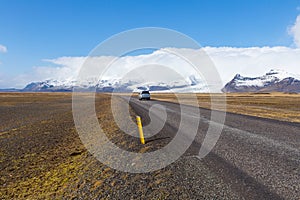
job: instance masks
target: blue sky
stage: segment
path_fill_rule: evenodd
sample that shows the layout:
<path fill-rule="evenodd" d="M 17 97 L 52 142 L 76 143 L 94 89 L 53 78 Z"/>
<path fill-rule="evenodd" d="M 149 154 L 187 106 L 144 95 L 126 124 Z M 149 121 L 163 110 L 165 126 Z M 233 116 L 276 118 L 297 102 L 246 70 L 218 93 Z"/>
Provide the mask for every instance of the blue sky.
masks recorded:
<path fill-rule="evenodd" d="M 42 60 L 45 59 L 54 59 L 65 56 L 85 56 L 98 44 L 114 34 L 133 28 L 153 26 L 173 29 L 181 32 L 193 38 L 203 46 L 221 47 L 226 46 L 240 48 L 247 47 L 280 46 L 293 47 L 293 37 L 287 32 L 288 28 L 294 24 L 299 12 L 300 0 L 250 0 L 246 1 L 238 0 L 200 0 L 176 1 L 172 0 L 160 1 L 131 0 L 115 1 L 104 0 L 100 1 L 68 0 L 18 0 L 0 0 L 0 45 L 6 47 L 6 51 L 0 51 L 0 75 L 7 77 L 17 76 L 24 73 L 30 73 L 33 67 L 53 65 Z"/>

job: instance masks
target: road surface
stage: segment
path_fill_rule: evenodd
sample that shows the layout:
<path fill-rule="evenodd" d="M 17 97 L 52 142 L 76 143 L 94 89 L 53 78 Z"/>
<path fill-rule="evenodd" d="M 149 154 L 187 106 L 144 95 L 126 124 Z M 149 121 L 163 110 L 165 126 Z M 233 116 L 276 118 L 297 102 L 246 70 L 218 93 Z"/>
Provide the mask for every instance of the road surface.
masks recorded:
<path fill-rule="evenodd" d="M 218 178 L 229 185 L 232 190 L 239 194 L 241 198 L 252 199 L 300 199 L 300 124 L 279 121 L 230 113 L 226 113 L 226 118 L 222 133 L 217 143 L 213 149 L 205 158 L 193 163 L 194 166 L 186 170 L 192 170 L 192 173 L 200 173 L 199 162 L 203 163 L 216 173 Z M 165 108 L 167 115 L 167 122 L 161 131 L 147 140 L 154 143 L 161 141 L 170 142 L 173 137 L 176 133 L 181 119 L 181 113 L 179 104 L 154 100 L 148 101 L 140 101 L 133 97 L 128 100 L 130 105 L 136 113 L 142 117 L 145 126 L 150 123 L 149 110 L 152 106 L 158 104 Z M 183 115 L 193 121 L 200 121 L 197 134 L 193 143 L 183 157 L 191 157 L 191 159 L 197 156 L 210 122 L 211 111 L 207 109 L 185 106 Z M 211 126 L 221 126 L 217 123 L 211 123 Z M 190 137 L 187 135 L 186 140 Z"/>

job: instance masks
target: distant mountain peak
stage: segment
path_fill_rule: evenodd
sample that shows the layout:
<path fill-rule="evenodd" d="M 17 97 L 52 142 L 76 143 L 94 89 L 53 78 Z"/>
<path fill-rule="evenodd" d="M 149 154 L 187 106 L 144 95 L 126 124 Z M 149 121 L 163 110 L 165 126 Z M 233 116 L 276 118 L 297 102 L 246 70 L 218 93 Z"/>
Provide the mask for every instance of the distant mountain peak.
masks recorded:
<path fill-rule="evenodd" d="M 232 80 L 226 84 L 222 90 L 224 92 L 280 92 L 300 92 L 300 75 L 287 72 L 283 70 L 277 69 L 272 69 L 264 75 L 257 77 L 246 77 L 239 75 L 241 74 L 236 74 Z"/>
<path fill-rule="evenodd" d="M 236 79 L 244 78 L 239 74 L 237 74 L 233 77 Z"/>

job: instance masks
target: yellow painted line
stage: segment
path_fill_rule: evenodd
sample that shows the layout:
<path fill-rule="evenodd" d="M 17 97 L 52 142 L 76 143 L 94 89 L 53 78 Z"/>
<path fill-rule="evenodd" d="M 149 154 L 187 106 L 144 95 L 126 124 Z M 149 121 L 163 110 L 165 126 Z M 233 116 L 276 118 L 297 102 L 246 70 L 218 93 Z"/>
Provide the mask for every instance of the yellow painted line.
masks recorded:
<path fill-rule="evenodd" d="M 142 144 L 145 144 L 145 142 L 142 126 L 141 117 L 140 116 L 136 116 L 137 123 L 140 137 L 140 140 Z"/>

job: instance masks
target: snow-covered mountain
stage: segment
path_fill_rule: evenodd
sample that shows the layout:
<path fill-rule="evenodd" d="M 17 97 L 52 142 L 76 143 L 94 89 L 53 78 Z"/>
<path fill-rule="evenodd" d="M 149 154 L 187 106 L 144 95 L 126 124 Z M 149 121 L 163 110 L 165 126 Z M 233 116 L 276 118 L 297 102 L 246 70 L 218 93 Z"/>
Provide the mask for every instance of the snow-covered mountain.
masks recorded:
<path fill-rule="evenodd" d="M 72 80 L 59 81 L 57 80 L 49 80 L 38 82 L 33 82 L 27 85 L 22 91 L 31 92 L 63 92 L 72 91 L 76 87 L 84 90 L 85 91 L 92 91 L 96 90 L 98 92 L 137 92 L 141 90 L 148 90 L 154 92 L 209 92 L 208 87 L 199 79 L 193 75 L 191 75 L 184 80 L 167 82 L 147 82 L 139 80 L 127 80 L 115 79 L 96 81 L 98 80 L 90 80 L 80 83 L 76 81 Z"/>
<path fill-rule="evenodd" d="M 231 81 L 226 84 L 222 90 L 224 92 L 229 92 L 227 93 L 234 92 L 294 92 L 299 93 L 300 91 L 300 75 L 291 73 L 281 70 L 271 70 L 271 71 L 262 76 L 258 77 L 244 77 L 239 74 L 236 75 Z"/>
<path fill-rule="evenodd" d="M 153 92 L 167 92 L 190 93 L 190 92 L 199 93 L 209 92 L 208 86 L 198 78 L 192 75 L 183 80 L 173 81 L 165 81 L 158 82 L 138 80 L 123 80 L 118 78 L 98 81 L 97 79 L 90 79 L 80 83 L 74 80 L 65 80 L 61 81 L 57 80 L 49 80 L 37 82 L 33 82 L 29 84 L 21 91 L 32 92 L 64 92 L 73 91 L 73 88 L 79 88 L 85 91 L 110 92 L 137 92 L 141 90 L 149 90 Z M 281 70 L 272 70 L 262 76 L 256 77 L 244 77 L 238 74 L 229 82 L 223 87 L 222 91 L 230 93 L 231 92 L 292 92 L 300 93 L 300 75 L 291 73 Z"/>

